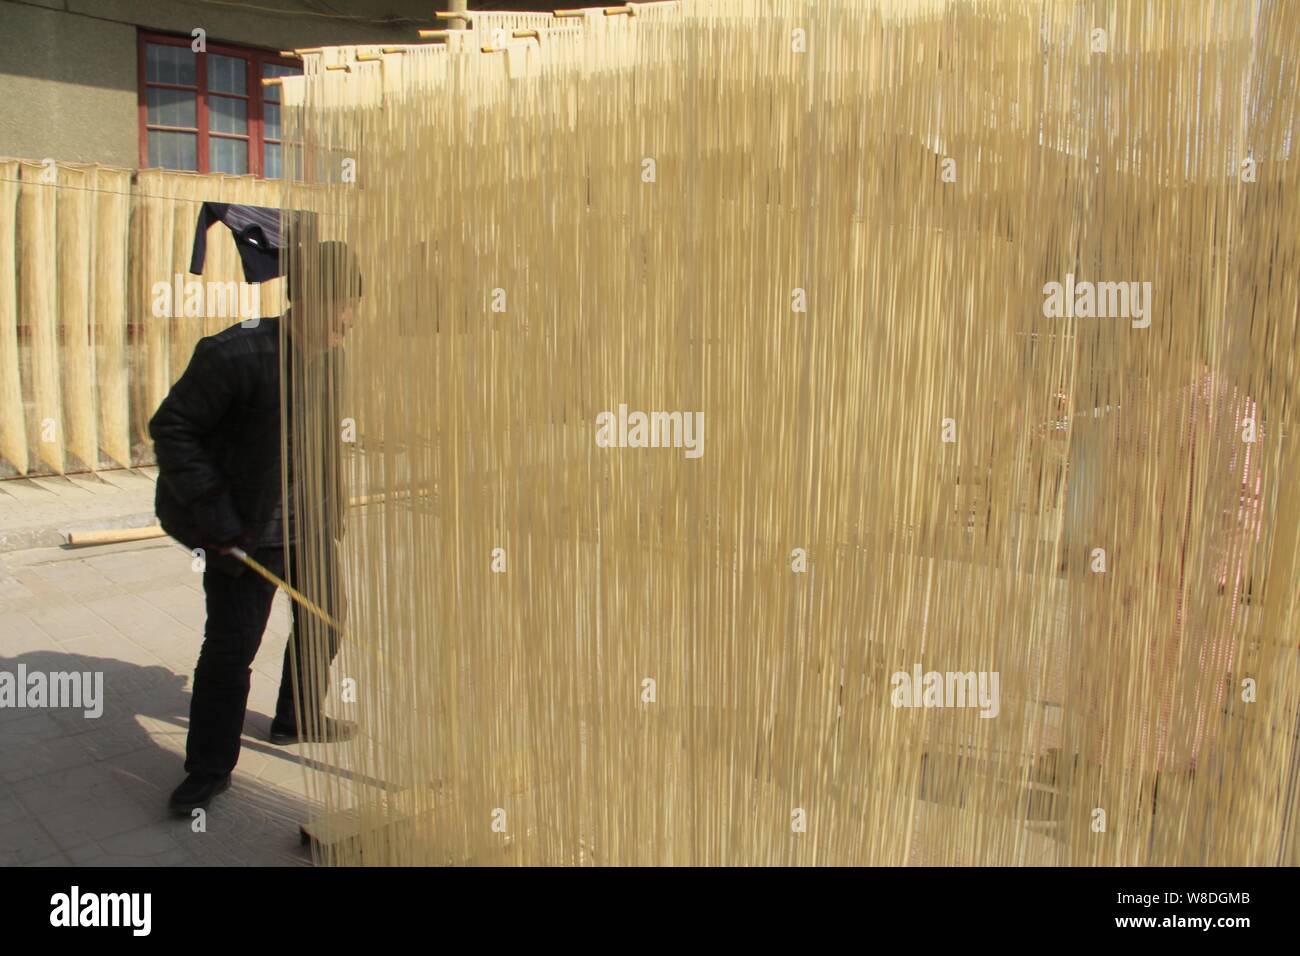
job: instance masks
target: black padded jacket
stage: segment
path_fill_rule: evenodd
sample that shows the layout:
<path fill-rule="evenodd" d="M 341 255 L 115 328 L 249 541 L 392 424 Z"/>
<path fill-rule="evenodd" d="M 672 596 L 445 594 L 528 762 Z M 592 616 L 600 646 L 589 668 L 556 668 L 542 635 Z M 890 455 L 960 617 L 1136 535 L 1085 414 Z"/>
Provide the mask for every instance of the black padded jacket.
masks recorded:
<path fill-rule="evenodd" d="M 158 467 L 155 509 L 164 530 L 189 548 L 204 548 L 209 567 L 235 576 L 244 570 L 242 563 L 217 553 L 217 548 L 237 545 L 247 550 L 281 541 L 281 433 L 280 318 L 272 317 L 231 327 L 199 341 L 190 362 L 148 424 Z M 292 403 L 292 387 L 285 391 Z M 291 410 L 285 420 L 294 421 Z"/>

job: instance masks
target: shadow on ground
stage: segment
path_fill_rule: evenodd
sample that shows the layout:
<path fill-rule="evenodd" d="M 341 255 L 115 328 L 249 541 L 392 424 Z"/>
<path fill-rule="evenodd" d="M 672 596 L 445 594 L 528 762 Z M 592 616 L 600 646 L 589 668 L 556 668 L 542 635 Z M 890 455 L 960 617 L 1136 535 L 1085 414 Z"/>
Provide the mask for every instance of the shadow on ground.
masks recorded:
<path fill-rule="evenodd" d="M 166 800 L 184 776 L 183 757 L 190 702 L 186 678 L 165 668 L 54 651 L 36 651 L 0 659 L 0 671 L 16 675 L 21 664 L 28 673 L 78 672 L 103 673 L 102 715 L 89 719 L 82 708 L 36 708 L 0 707 L 0 865 L 310 865 L 310 852 L 300 843 L 299 826 L 312 813 L 296 748 L 275 747 L 264 740 L 270 717 L 250 712 L 246 719 L 243 751 L 230 788 L 213 802 L 201 831 L 195 821 L 170 817 Z"/>

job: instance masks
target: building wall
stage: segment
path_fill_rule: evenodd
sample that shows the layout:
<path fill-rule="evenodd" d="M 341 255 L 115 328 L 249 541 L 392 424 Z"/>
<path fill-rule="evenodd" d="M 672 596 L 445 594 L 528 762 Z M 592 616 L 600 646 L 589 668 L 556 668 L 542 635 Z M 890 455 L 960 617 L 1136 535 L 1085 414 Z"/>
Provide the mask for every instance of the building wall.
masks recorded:
<path fill-rule="evenodd" d="M 439 25 L 431 18 L 437 4 L 431 0 L 261 0 L 252 7 L 181 0 L 0 0 L 0 156 L 96 163 L 135 168 L 139 163 L 137 99 L 137 28 L 187 35 L 196 27 L 205 29 L 209 41 L 275 49 L 369 42 L 417 42 L 417 29 Z"/>

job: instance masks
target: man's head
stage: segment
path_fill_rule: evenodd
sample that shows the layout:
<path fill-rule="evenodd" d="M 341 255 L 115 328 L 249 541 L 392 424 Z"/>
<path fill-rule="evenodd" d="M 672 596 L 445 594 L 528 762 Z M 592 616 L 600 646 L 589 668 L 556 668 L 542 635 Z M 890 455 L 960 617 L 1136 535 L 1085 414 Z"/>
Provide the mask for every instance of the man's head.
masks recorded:
<path fill-rule="evenodd" d="M 339 241 L 305 242 L 291 247 L 286 276 L 294 334 L 306 345 L 317 348 L 327 348 L 340 345 L 353 319 L 356 303 L 361 294 L 361 275 L 355 256 L 344 242 Z"/>

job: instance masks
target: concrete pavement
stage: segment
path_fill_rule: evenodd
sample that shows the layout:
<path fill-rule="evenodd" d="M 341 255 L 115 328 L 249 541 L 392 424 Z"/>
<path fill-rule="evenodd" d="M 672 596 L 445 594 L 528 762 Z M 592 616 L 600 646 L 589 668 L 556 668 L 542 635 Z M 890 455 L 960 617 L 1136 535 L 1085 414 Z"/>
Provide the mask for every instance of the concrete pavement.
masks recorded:
<path fill-rule="evenodd" d="M 310 853 L 300 845 L 298 827 L 313 812 L 306 797 L 306 773 L 295 747 L 279 748 L 266 742 L 289 625 L 287 601 L 279 595 L 256 663 L 242 753 L 231 789 L 214 801 L 203 833 L 167 814 L 166 799 L 181 778 L 193 670 L 199 651 L 204 614 L 201 575 L 192 570 L 190 555 L 168 538 L 130 544 L 75 550 L 45 548 L 0 552 L 0 670 L 103 672 L 103 714 L 91 719 L 78 709 L 0 707 L 0 865 L 300 865 L 310 863 Z M 0 525 L 13 525 L 29 517 L 0 502 Z M 63 520 L 86 528 L 71 507 Z"/>
<path fill-rule="evenodd" d="M 145 526 L 156 523 L 154 513 L 155 467 L 64 476 L 47 476 L 0 481 L 0 552 L 62 546 L 67 530 L 82 531 Z"/>

